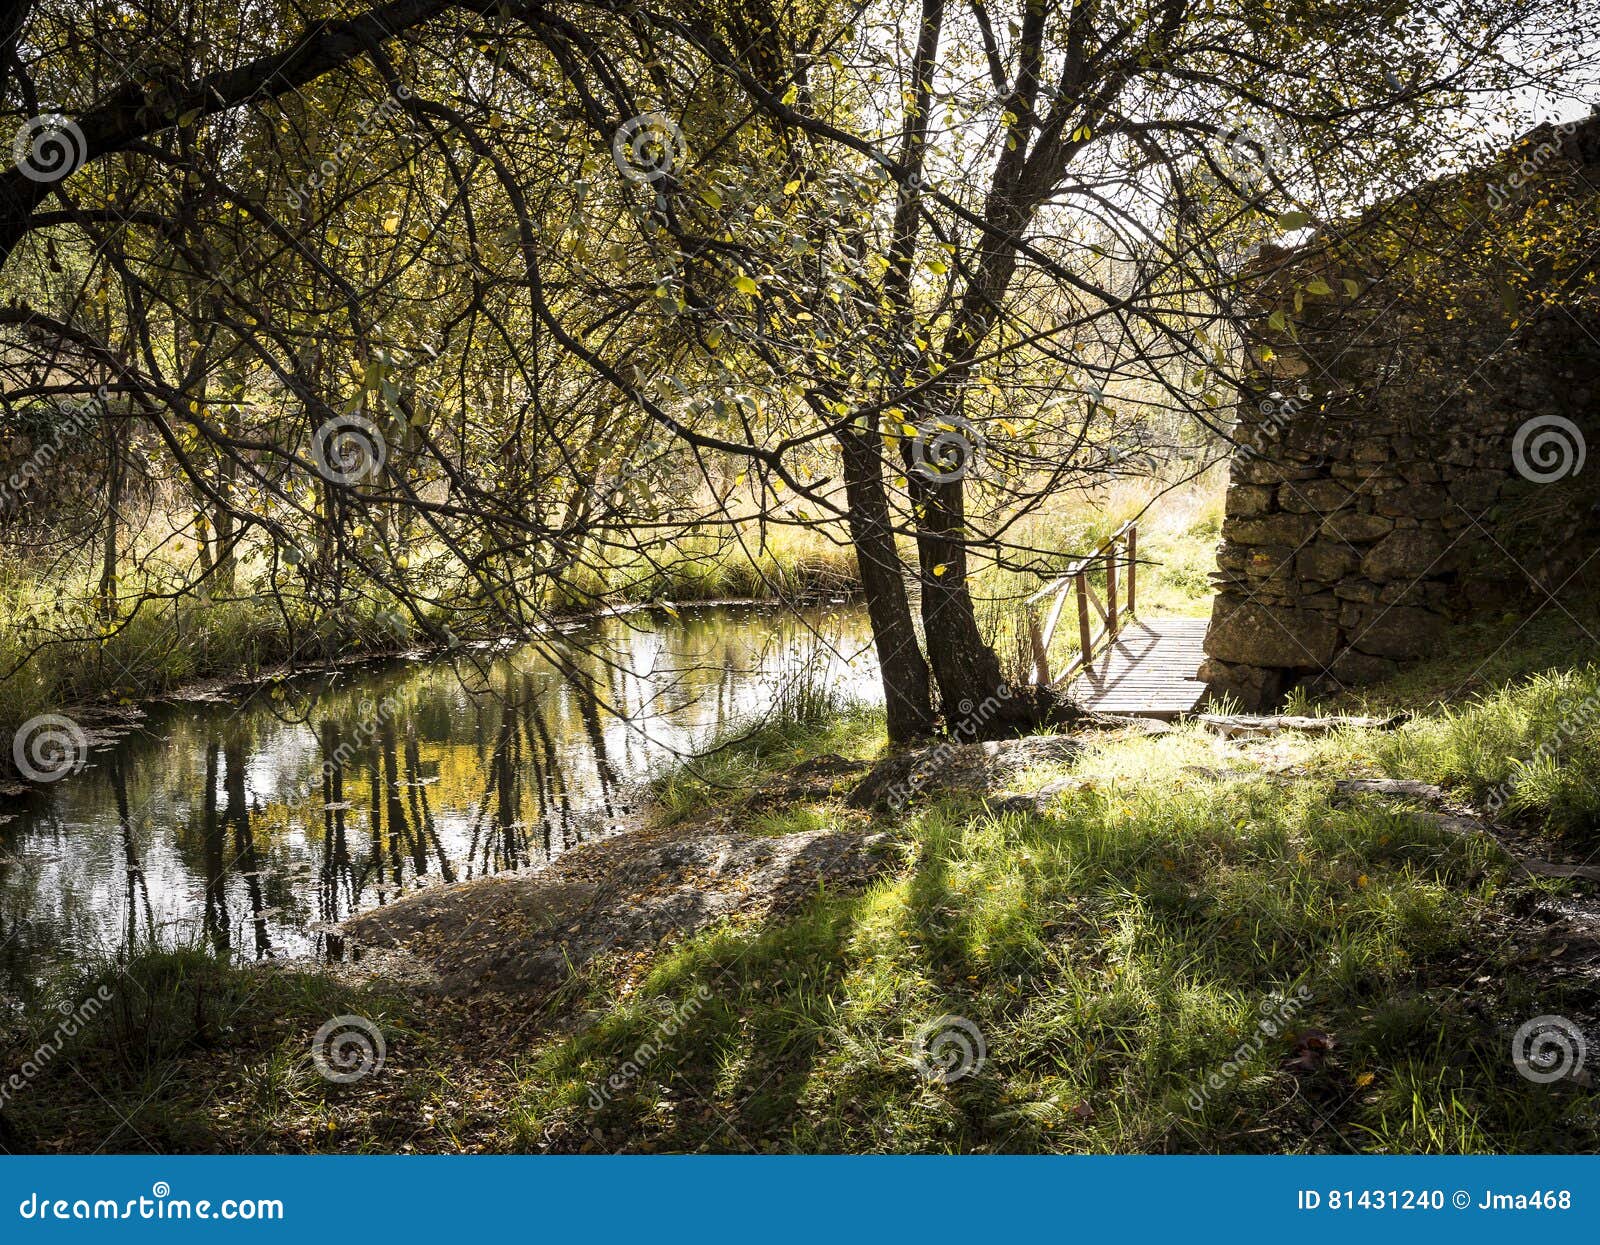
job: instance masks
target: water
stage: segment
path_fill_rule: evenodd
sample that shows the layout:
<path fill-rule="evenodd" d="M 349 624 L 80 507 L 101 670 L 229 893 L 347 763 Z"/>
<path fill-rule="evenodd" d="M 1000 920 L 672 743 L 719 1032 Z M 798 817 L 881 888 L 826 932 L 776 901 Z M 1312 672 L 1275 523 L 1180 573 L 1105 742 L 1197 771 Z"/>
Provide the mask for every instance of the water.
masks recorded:
<path fill-rule="evenodd" d="M 652 612 L 582 624 L 556 637 L 514 649 L 362 667 L 302 678 L 242 699 L 156 706 L 133 734 L 92 754 L 86 769 L 0 807 L 0 955 L 0 985 L 14 991 L 52 964 L 91 952 L 202 941 L 243 959 L 290 957 L 343 958 L 337 922 L 420 887 L 540 865 L 573 845 L 636 826 L 644 783 L 722 732 L 761 719 L 778 699 L 812 687 L 863 701 L 877 694 L 864 614 L 853 605 L 792 612 L 735 607 L 686 610 L 679 619 Z"/>

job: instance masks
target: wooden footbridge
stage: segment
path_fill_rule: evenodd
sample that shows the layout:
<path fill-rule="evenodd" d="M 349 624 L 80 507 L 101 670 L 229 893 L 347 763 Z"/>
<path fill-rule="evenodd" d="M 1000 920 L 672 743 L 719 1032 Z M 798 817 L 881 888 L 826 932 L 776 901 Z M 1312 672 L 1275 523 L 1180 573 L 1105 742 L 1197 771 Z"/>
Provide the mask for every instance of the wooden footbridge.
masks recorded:
<path fill-rule="evenodd" d="M 1207 689 L 1195 676 L 1203 659 L 1204 618 L 1142 619 L 1137 616 L 1137 524 L 1129 520 L 1093 553 L 1073 564 L 1067 572 L 1033 594 L 1025 603 L 1036 684 L 1063 687 L 1083 708 L 1099 713 L 1170 719 L 1196 710 Z M 1051 655 L 1069 597 L 1076 601 L 1077 638 L 1069 659 L 1056 674 Z"/>

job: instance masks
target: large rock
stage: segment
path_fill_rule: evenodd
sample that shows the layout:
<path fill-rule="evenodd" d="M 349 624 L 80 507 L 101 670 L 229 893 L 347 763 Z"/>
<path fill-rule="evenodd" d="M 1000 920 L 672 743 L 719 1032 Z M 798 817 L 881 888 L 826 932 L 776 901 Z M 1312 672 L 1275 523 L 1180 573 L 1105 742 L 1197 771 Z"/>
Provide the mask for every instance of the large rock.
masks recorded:
<path fill-rule="evenodd" d="M 1371 548 L 1362 559 L 1361 570 L 1365 577 L 1380 581 L 1413 581 L 1437 569 L 1446 547 L 1442 537 L 1429 529 L 1413 528 L 1394 531 Z"/>
<path fill-rule="evenodd" d="M 1251 457 L 1235 456 L 1231 469 L 1231 480 L 1235 483 L 1274 484 L 1292 480 L 1308 480 L 1317 478 L 1322 472 L 1313 466 L 1275 461 L 1262 457 Z"/>
<path fill-rule="evenodd" d="M 1197 674 L 1199 680 L 1206 683 L 1213 698 L 1231 697 L 1245 712 L 1262 712 L 1275 707 L 1283 696 L 1285 679 L 1284 671 L 1245 665 L 1234 665 L 1208 657 L 1201 665 Z"/>
<path fill-rule="evenodd" d="M 1334 583 L 1340 580 L 1354 568 L 1359 560 L 1357 554 L 1345 544 L 1326 541 L 1318 541 L 1301 550 L 1296 559 L 1296 572 L 1304 580 L 1323 583 Z"/>
<path fill-rule="evenodd" d="M 1329 513 L 1339 510 L 1349 503 L 1354 494 L 1342 481 L 1327 479 L 1279 485 L 1278 500 L 1282 510 L 1298 513 L 1312 512 Z"/>
<path fill-rule="evenodd" d="M 1390 487 L 1375 497 L 1374 510 L 1383 515 L 1431 520 L 1439 518 L 1449 505 L 1449 500 L 1443 489 L 1409 483 Z"/>
<path fill-rule="evenodd" d="M 1241 602 L 1218 596 L 1204 643 L 1204 652 L 1224 662 L 1253 666 L 1318 670 L 1331 659 L 1339 636 L 1335 626 L 1321 614 L 1305 610 L 1269 606 L 1256 602 Z"/>
<path fill-rule="evenodd" d="M 1450 499 L 1471 514 L 1472 518 L 1482 518 L 1482 512 L 1495 503 L 1506 480 L 1505 473 L 1480 470 L 1475 470 L 1458 474 L 1448 485 Z"/>
<path fill-rule="evenodd" d="M 1241 544 L 1254 546 L 1283 545 L 1297 546 L 1310 538 L 1316 529 L 1317 521 L 1311 514 L 1270 514 L 1256 518 L 1229 518 L 1223 523 L 1222 538 Z"/>
<path fill-rule="evenodd" d="M 1230 517 L 1245 517 L 1263 514 L 1271 509 L 1274 493 L 1273 487 L 1266 485 L 1237 484 L 1227 490 L 1225 501 L 1225 514 Z"/>
<path fill-rule="evenodd" d="M 1334 540 L 1356 543 L 1376 541 L 1394 529 L 1394 519 L 1383 516 L 1345 511 L 1340 511 L 1325 520 L 1320 531 L 1324 537 Z"/>
<path fill-rule="evenodd" d="M 1423 656 L 1433 649 L 1446 621 L 1442 615 L 1418 607 L 1373 605 L 1365 607 L 1352 630 L 1352 645 L 1360 652 L 1375 656 L 1399 659 L 1409 659 Z"/>
<path fill-rule="evenodd" d="M 1329 674 L 1341 683 L 1348 685 L 1357 685 L 1377 682 L 1392 676 L 1399 668 L 1395 661 L 1348 649 L 1336 657 L 1329 668 Z"/>

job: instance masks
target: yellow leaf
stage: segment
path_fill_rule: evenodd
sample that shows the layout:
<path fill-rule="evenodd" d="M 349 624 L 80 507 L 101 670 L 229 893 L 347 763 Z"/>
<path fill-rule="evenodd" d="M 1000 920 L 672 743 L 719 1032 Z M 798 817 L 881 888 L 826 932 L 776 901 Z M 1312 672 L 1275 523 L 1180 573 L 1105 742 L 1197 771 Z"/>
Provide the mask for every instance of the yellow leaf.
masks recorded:
<path fill-rule="evenodd" d="M 948 565 L 941 563 L 932 568 L 932 574 L 936 577 L 940 577 L 944 575 L 948 569 Z"/>
<path fill-rule="evenodd" d="M 741 273 L 737 278 L 735 282 L 736 289 L 743 294 L 754 296 L 758 293 L 757 283 L 748 275 Z"/>

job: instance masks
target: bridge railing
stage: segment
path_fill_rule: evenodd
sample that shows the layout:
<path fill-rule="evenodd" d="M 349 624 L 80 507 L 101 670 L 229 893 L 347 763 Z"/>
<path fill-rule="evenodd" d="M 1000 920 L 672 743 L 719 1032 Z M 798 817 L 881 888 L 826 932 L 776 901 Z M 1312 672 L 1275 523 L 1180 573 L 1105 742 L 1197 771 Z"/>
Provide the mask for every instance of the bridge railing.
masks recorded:
<path fill-rule="evenodd" d="M 1135 614 L 1137 582 L 1137 529 L 1135 520 L 1127 521 L 1091 554 L 1072 564 L 1065 573 L 1029 596 L 1024 604 L 1037 685 L 1048 686 L 1068 678 L 1090 664 L 1103 648 L 1114 642 L 1125 618 Z M 1075 596 L 1078 627 L 1078 652 L 1059 674 L 1052 676 L 1049 652 L 1069 596 Z M 1098 631 L 1092 625 L 1091 608 L 1099 615 Z M 1096 591 L 1096 579 L 1104 591 L 1104 600 Z"/>

